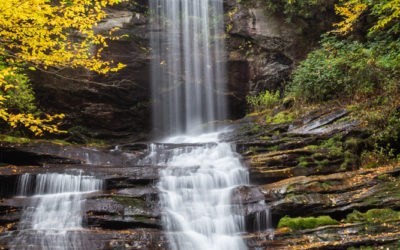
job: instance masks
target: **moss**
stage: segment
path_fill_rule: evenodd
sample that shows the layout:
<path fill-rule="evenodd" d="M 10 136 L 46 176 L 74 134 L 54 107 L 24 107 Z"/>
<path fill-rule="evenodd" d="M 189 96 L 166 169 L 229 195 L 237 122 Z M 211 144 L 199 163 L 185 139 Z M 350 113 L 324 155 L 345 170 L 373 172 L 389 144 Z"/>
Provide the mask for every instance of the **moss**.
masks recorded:
<path fill-rule="evenodd" d="M 277 115 L 267 117 L 266 122 L 269 123 L 279 123 L 290 122 L 294 119 L 296 118 L 296 114 L 288 112 L 289 111 L 283 111 L 276 114 Z"/>
<path fill-rule="evenodd" d="M 278 145 L 276 145 L 274 146 L 268 147 L 267 150 L 270 151 L 277 151 L 278 149 Z"/>
<path fill-rule="evenodd" d="M 359 248 L 351 247 L 346 250 L 373 250 L 374 248 L 370 246 L 360 246 Z"/>
<path fill-rule="evenodd" d="M 16 137 L 3 134 L 0 134 L 0 141 L 5 142 L 14 143 L 18 143 L 22 144 L 27 143 L 51 143 L 66 146 L 78 145 L 85 146 L 102 147 L 106 147 L 108 146 L 104 141 L 91 139 L 87 141 L 80 143 L 71 143 L 71 142 L 59 139 L 34 139 L 23 137 Z"/>
<path fill-rule="evenodd" d="M 299 161 L 298 166 L 301 167 L 306 168 L 308 165 L 309 164 L 306 157 L 302 156 L 298 159 Z"/>
<path fill-rule="evenodd" d="M 395 211 L 391 209 L 371 209 L 364 213 L 362 213 L 356 210 L 346 216 L 345 222 L 352 223 L 358 222 L 362 222 L 373 223 L 382 222 L 386 220 L 400 219 L 400 212 Z"/>
<path fill-rule="evenodd" d="M 288 227 L 288 228 L 300 230 L 303 229 L 310 229 L 326 225 L 335 225 L 340 223 L 338 221 L 333 219 L 329 216 L 309 217 L 302 217 L 292 218 L 288 216 L 284 216 L 286 217 L 281 218 L 278 224 L 278 228 Z"/>
<path fill-rule="evenodd" d="M 136 198 L 129 197 L 123 196 L 112 196 L 111 198 L 113 199 L 122 205 L 130 207 L 143 207 L 145 206 L 145 202 L 143 200 Z"/>
<path fill-rule="evenodd" d="M 259 125 L 255 125 L 252 127 L 252 131 L 257 132 L 260 130 L 260 126 Z"/>
<path fill-rule="evenodd" d="M 323 181 L 322 186 L 324 189 L 327 189 L 332 186 L 328 183 L 324 182 Z"/>
<path fill-rule="evenodd" d="M 330 161 L 327 159 L 325 159 L 321 161 L 316 161 L 314 162 L 318 165 L 317 166 L 316 165 L 317 169 L 321 170 L 322 169 L 326 166 L 330 164 Z"/>
<path fill-rule="evenodd" d="M 344 162 L 342 163 L 340 168 L 343 170 L 347 170 L 351 169 L 356 166 L 358 165 L 359 161 L 359 157 L 356 155 L 348 151 L 347 151 L 343 153 L 344 158 Z"/>
<path fill-rule="evenodd" d="M 383 174 L 376 177 L 376 178 L 381 181 L 385 181 L 388 180 L 389 176 L 387 174 Z"/>
<path fill-rule="evenodd" d="M 364 140 L 357 138 L 349 138 L 345 143 L 345 149 L 355 154 L 360 154 L 362 151 L 365 143 Z"/>
<path fill-rule="evenodd" d="M 269 136 L 261 136 L 257 138 L 260 140 L 268 140 L 273 139 Z"/>
<path fill-rule="evenodd" d="M 249 146 L 249 151 L 252 155 L 256 154 L 259 150 L 259 147 L 257 146 L 251 146 L 250 148 Z"/>
<path fill-rule="evenodd" d="M 0 141 L 14 143 L 28 143 L 32 141 L 31 139 L 22 137 L 15 137 L 3 134 L 0 134 Z"/>
<path fill-rule="evenodd" d="M 292 198 L 296 196 L 296 194 L 292 193 L 290 193 L 284 196 L 286 197 L 284 198 L 288 199 Z"/>
<path fill-rule="evenodd" d="M 320 146 L 316 145 L 309 145 L 308 144 L 307 149 L 316 150 L 320 148 Z"/>
<path fill-rule="evenodd" d="M 314 153 L 311 157 L 315 160 L 321 160 L 325 158 L 325 155 L 321 153 L 317 152 L 318 153 Z"/>

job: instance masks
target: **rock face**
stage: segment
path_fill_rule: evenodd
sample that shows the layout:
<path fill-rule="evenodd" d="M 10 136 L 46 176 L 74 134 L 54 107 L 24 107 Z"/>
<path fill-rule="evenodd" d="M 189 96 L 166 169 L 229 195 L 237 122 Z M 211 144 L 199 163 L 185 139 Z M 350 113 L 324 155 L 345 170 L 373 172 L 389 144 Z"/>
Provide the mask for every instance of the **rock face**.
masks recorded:
<path fill-rule="evenodd" d="M 228 35 L 227 42 L 229 84 L 232 91 L 230 100 L 235 106 L 238 114 L 243 111 L 246 104 L 245 99 L 246 95 L 255 95 L 266 90 L 273 91 L 282 90 L 286 81 L 288 80 L 291 72 L 298 61 L 304 58 L 306 52 L 310 50 L 312 46 L 310 41 L 306 42 L 304 37 L 297 34 L 295 25 L 286 23 L 283 19 L 266 12 L 263 1 L 243 1 L 225 0 L 225 7 L 226 15 L 225 22 Z"/>
<path fill-rule="evenodd" d="M 396 216 L 362 220 L 361 214 L 372 209 L 385 209 L 400 210 L 400 167 L 390 166 L 369 169 L 359 168 L 359 158 L 363 148 L 367 145 L 368 133 L 361 128 L 348 110 L 340 107 L 325 107 L 307 113 L 289 122 L 254 124 L 255 118 L 246 118 L 230 124 L 235 130 L 225 135 L 225 140 L 235 145 L 250 174 L 251 186 L 242 186 L 235 189 L 233 195 L 233 203 L 241 203 L 241 210 L 235 212 L 246 215 L 246 232 L 243 236 L 250 249 L 342 249 L 367 245 L 382 246 L 396 250 L 400 245 L 400 217 Z M 163 166 L 155 166 L 143 159 L 148 153 L 146 143 L 128 144 L 116 148 L 104 149 L 89 147 L 65 146 L 48 143 L 30 143 L 24 144 L 0 143 L 1 161 L 5 164 L 0 166 L 0 248 L 7 248 L 18 230 L 18 224 L 24 208 L 29 204 L 30 198 L 15 197 L 18 180 L 22 174 L 63 173 L 78 170 L 104 180 L 104 190 L 85 195 L 84 216 L 84 229 L 79 232 L 94 249 L 123 248 L 166 249 L 168 245 L 166 233 L 162 231 L 158 189 L 156 184 Z M 294 217 L 329 216 L 341 222 L 336 225 L 328 225 L 305 229 L 277 228 L 279 220 L 286 216 Z M 200 147 L 204 144 L 162 144 L 165 151 L 182 147 Z M 348 221 L 349 216 L 355 212 L 359 221 Z"/>
<path fill-rule="evenodd" d="M 18 226 L 22 214 L 22 210 L 31 204 L 30 197 L 16 197 L 19 180 L 23 174 L 28 173 L 34 175 L 45 173 L 71 173 L 78 171 L 93 176 L 104 181 L 104 190 L 85 195 L 85 201 L 83 209 L 83 230 L 69 231 L 75 237 L 83 239 L 87 247 L 91 249 L 129 248 L 134 249 L 167 249 L 167 242 L 164 234 L 161 229 L 160 210 L 158 203 L 158 190 L 155 186 L 159 177 L 159 166 L 142 166 L 137 164 L 142 157 L 144 145 L 136 145 L 137 151 L 131 149 L 135 147 L 131 144 L 129 152 L 116 149 L 89 148 L 73 146 L 65 146 L 48 143 L 34 143 L 24 144 L 2 143 L 0 146 L 1 162 L 5 164 L 0 167 L 0 248 L 21 247 L 12 245 L 12 241 L 19 231 Z M 40 239 L 30 239 L 33 244 L 40 243 Z M 40 245 L 30 245 L 31 248 L 39 249 Z M 31 237 L 41 237 L 37 233 Z"/>
<path fill-rule="evenodd" d="M 33 83 L 41 107 L 46 111 L 52 113 L 63 113 L 67 115 L 64 126 L 71 131 L 73 136 L 77 134 L 106 140 L 133 141 L 142 140 L 150 135 L 151 129 L 151 114 L 150 63 L 149 32 L 151 28 L 150 19 L 148 15 L 148 4 L 147 0 L 141 0 L 131 4 L 127 3 L 108 10 L 109 16 L 95 28 L 97 33 L 107 33 L 113 26 L 121 27 L 116 35 L 129 35 L 121 40 L 109 42 L 109 46 L 102 53 L 104 59 L 123 63 L 128 65 L 120 71 L 102 76 L 82 70 L 60 69 L 51 69 L 47 72 L 37 71 L 32 73 Z M 256 6 L 246 6 L 236 1 L 226 0 L 224 6 L 226 19 L 225 23 L 228 36 L 226 40 L 227 50 L 228 89 L 226 94 L 229 100 L 230 119 L 236 119 L 242 117 L 246 110 L 245 96 L 249 94 L 256 94 L 264 90 L 282 90 L 283 86 L 295 64 L 305 51 L 298 48 L 302 40 L 300 36 L 296 35 L 295 28 L 276 17 L 267 16 L 261 7 Z M 69 138 L 73 140 L 79 140 L 79 138 Z"/>
<path fill-rule="evenodd" d="M 46 112 L 57 113 L 63 113 L 67 115 L 65 127 L 86 136 L 104 139 L 117 139 L 125 138 L 131 140 L 143 139 L 143 135 L 147 135 L 151 127 L 151 118 L 150 81 L 148 47 L 148 41 L 147 32 L 149 28 L 148 19 L 144 14 L 147 8 L 144 1 L 136 1 L 135 5 L 130 6 L 129 4 L 108 10 L 108 18 L 98 25 L 95 29 L 97 33 L 107 33 L 113 27 L 119 27 L 117 35 L 128 35 L 119 41 L 109 41 L 109 47 L 105 48 L 101 55 L 106 60 L 124 63 L 126 67 L 118 72 L 105 75 L 99 75 L 82 70 L 49 70 L 49 72 L 34 72 L 33 77 L 33 84 L 41 105 Z"/>
<path fill-rule="evenodd" d="M 244 211 L 247 215 L 248 227 L 254 228 L 255 218 L 259 218 L 260 213 L 266 210 L 271 214 L 273 227 L 277 228 L 279 220 L 287 215 L 291 217 L 328 216 L 340 221 L 339 225 L 322 226 L 311 229 L 294 229 L 284 228 L 273 231 L 263 230 L 245 236 L 249 248 L 292 249 L 346 249 L 350 247 L 371 246 L 397 249 L 400 245 L 400 235 L 398 231 L 400 217 L 396 215 L 381 218 L 382 214 L 367 220 L 357 216 L 358 221 L 348 221 L 351 214 L 370 211 L 377 214 L 381 211 L 385 214 L 391 209 L 399 211 L 400 187 L 399 182 L 400 166 L 387 166 L 371 169 L 359 169 L 359 158 L 362 151 L 368 144 L 368 133 L 358 125 L 358 121 L 350 119 L 350 112 L 345 109 L 332 107 L 310 111 L 292 122 L 257 124 L 253 124 L 252 119 L 247 118 L 237 124 L 237 135 L 227 139 L 234 141 L 238 150 L 249 168 L 251 182 L 255 186 L 238 188 L 235 193 L 234 200 L 242 202 Z"/>

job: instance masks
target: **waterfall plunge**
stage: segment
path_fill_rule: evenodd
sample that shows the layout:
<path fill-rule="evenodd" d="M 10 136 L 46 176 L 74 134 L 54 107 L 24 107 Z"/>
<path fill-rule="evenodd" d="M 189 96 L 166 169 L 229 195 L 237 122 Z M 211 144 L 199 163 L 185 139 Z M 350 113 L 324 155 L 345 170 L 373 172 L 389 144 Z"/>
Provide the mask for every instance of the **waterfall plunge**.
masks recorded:
<path fill-rule="evenodd" d="M 102 189 L 102 181 L 90 176 L 85 176 L 80 173 L 76 175 L 51 173 L 53 174 L 39 174 L 35 176 L 29 174 L 25 174 L 20 177 L 17 195 L 21 197 L 29 196 L 30 205 L 24 209 L 18 228 L 19 233 L 10 244 L 11 249 L 92 249 L 84 240 L 85 235 L 84 232 L 80 232 L 82 225 L 84 194 Z"/>
<path fill-rule="evenodd" d="M 165 148 L 162 144 L 152 146 L 146 164 L 157 165 L 166 165 L 167 167 L 160 172 L 160 181 L 158 185 L 161 203 L 164 209 L 163 224 L 167 232 L 171 249 L 190 250 L 234 250 L 247 249 L 240 235 L 245 230 L 244 217 L 241 213 L 242 209 L 240 204 L 232 204 L 231 198 L 233 189 L 239 186 L 248 184 L 248 170 L 242 166 L 237 155 L 228 143 L 209 143 L 204 145 L 188 146 L 172 149 Z M 197 138 L 184 137 L 196 141 Z"/>
<path fill-rule="evenodd" d="M 150 0 L 150 6 L 152 17 L 151 46 L 152 50 L 152 66 L 151 70 L 152 82 L 153 114 L 153 122 L 157 132 L 169 135 L 198 133 L 205 130 L 208 132 L 213 130 L 214 126 L 210 123 L 206 130 L 200 125 L 217 120 L 225 119 L 226 113 L 226 101 L 223 95 L 225 80 L 224 45 L 223 10 L 222 0 Z"/>
<path fill-rule="evenodd" d="M 151 38 L 153 118 L 155 134 L 169 136 L 165 144 L 151 144 L 149 155 L 141 164 L 162 165 L 167 167 L 160 171 L 160 179 L 158 186 L 161 192 L 160 200 L 163 211 L 162 221 L 172 249 L 189 250 L 239 250 L 247 248 L 240 234 L 245 231 L 245 220 L 241 204 L 232 204 L 232 193 L 235 188 L 249 184 L 248 171 L 230 145 L 219 141 L 214 120 L 225 120 L 227 113 L 225 93 L 225 59 L 223 14 L 223 0 L 150 0 L 150 6 L 152 23 Z M 168 148 L 172 144 L 178 144 L 175 149 Z"/>

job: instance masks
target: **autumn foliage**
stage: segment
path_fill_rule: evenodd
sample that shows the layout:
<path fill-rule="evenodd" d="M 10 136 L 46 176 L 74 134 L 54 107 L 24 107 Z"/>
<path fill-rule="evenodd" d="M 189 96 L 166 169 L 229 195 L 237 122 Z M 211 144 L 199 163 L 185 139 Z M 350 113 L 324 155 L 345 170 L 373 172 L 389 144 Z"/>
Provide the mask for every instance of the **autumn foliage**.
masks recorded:
<path fill-rule="evenodd" d="M 54 121 L 65 116 L 63 114 L 53 115 L 37 115 L 29 113 L 19 113 L 12 112 L 6 107 L 7 100 L 11 98 L 10 92 L 18 88 L 18 84 L 16 75 L 21 74 L 20 67 L 45 70 L 49 67 L 60 68 L 70 67 L 75 68 L 80 67 L 103 74 L 123 68 L 123 64 L 102 60 L 100 55 L 103 48 L 107 46 L 107 40 L 119 38 L 112 35 L 113 29 L 107 36 L 94 33 L 93 27 L 101 20 L 106 17 L 105 7 L 124 0 L 63 0 L 59 1 L 53 0 L 0 0 L 0 113 L 0 118 L 7 122 L 13 129 L 21 125 L 26 127 L 37 135 L 41 135 L 45 132 L 56 133 L 62 133 Z"/>
<path fill-rule="evenodd" d="M 389 29 L 396 34 L 400 29 L 399 23 L 398 23 L 400 15 L 400 0 L 381 0 L 377 1 L 363 0 L 342 0 L 335 7 L 337 14 L 343 17 L 343 20 L 335 25 L 338 28 L 334 31 L 340 34 L 346 34 L 353 30 L 354 26 L 363 14 L 368 15 L 375 17 L 377 21 L 374 23 L 370 29 L 370 33 L 385 29 Z"/>

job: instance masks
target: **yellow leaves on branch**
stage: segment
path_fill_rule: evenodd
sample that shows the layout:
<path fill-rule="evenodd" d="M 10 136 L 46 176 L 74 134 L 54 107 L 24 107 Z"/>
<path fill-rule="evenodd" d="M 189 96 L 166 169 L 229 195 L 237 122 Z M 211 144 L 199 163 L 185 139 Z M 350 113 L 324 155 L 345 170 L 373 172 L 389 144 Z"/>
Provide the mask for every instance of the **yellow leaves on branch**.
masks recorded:
<path fill-rule="evenodd" d="M 376 12 L 381 13 L 388 13 L 385 15 L 381 15 L 377 23 L 372 29 L 374 31 L 385 27 L 391 22 L 400 17 L 400 0 L 391 0 L 376 6 Z"/>
<path fill-rule="evenodd" d="M 66 131 L 59 130 L 58 127 L 59 124 L 53 124 L 51 123 L 57 119 L 63 119 L 65 115 L 63 114 L 59 114 L 52 116 L 46 114 L 46 118 L 42 119 L 35 117 L 31 114 L 19 114 L 15 115 L 11 114 L 8 114 L 8 122 L 11 126 L 11 127 L 15 128 L 20 125 L 22 125 L 29 129 L 31 131 L 37 136 L 41 136 L 44 132 L 53 133 L 66 133 Z"/>
<path fill-rule="evenodd" d="M 376 1 L 356 0 L 341 0 L 342 3 L 335 6 L 336 13 L 344 18 L 344 20 L 334 25 L 338 28 L 334 32 L 338 34 L 345 35 L 353 30 L 355 24 L 359 19 L 362 14 L 368 11 L 378 19 L 376 23 L 372 27 L 369 32 L 374 32 L 388 27 L 393 22 L 400 18 L 400 0 L 380 0 Z"/>
<path fill-rule="evenodd" d="M 122 38 L 112 34 L 119 28 L 112 29 L 107 35 L 96 34 L 92 28 L 107 16 L 104 8 L 126 0 L 4 0 L 0 0 L 0 59 L 3 63 L 0 69 L 0 118 L 14 128 L 21 126 L 25 127 L 37 135 L 41 135 L 45 132 L 52 133 L 65 133 L 58 128 L 59 123 L 54 124 L 55 120 L 65 118 L 62 113 L 54 116 L 46 115 L 40 118 L 32 114 L 13 114 L 9 112 L 5 104 L 11 97 L 6 92 L 18 87 L 13 84 L 13 76 L 17 74 L 18 68 L 11 65 L 29 64 L 35 68 L 42 68 L 55 67 L 60 68 L 69 67 L 76 68 L 80 67 L 103 74 L 121 69 L 126 65 L 102 60 L 100 53 L 103 47 L 107 47 L 107 41 Z"/>
<path fill-rule="evenodd" d="M 7 49 L 7 55 L 12 57 L 19 62 L 29 62 L 38 66 L 73 67 L 81 67 L 101 73 L 107 73 L 108 71 L 121 69 L 124 65 L 120 64 L 110 65 L 110 62 L 102 60 L 96 51 L 96 47 L 107 47 L 107 39 L 118 39 L 118 37 L 113 37 L 112 32 L 106 36 L 95 34 L 93 27 L 106 16 L 105 7 L 119 2 L 122 0 L 62 0 L 58 3 L 48 0 L 0 0 L 0 47 L 4 48 L 0 50 L 0 54 L 4 54 L 4 49 Z"/>
<path fill-rule="evenodd" d="M 346 34 L 353 30 L 354 25 L 357 21 L 360 16 L 364 13 L 368 6 L 365 4 L 360 1 L 362 0 L 349 0 L 351 1 L 347 1 L 341 5 L 335 5 L 336 13 L 341 16 L 345 19 L 337 24 L 333 24 L 338 28 L 333 32 L 340 34 Z"/>
<path fill-rule="evenodd" d="M 18 126 L 22 126 L 27 128 L 37 136 L 43 136 L 44 132 L 53 133 L 66 133 L 66 131 L 58 130 L 58 123 L 54 124 L 54 121 L 58 119 L 63 119 L 65 115 L 63 114 L 59 114 L 51 116 L 46 114 L 44 118 L 35 117 L 33 114 L 15 114 L 9 113 L 7 108 L 4 107 L 6 101 L 11 97 L 7 93 L 7 91 L 13 88 L 19 87 L 8 83 L 7 78 L 16 74 L 16 67 L 7 67 L 0 70 L 0 119 L 5 121 L 13 128 L 17 128 Z"/>

